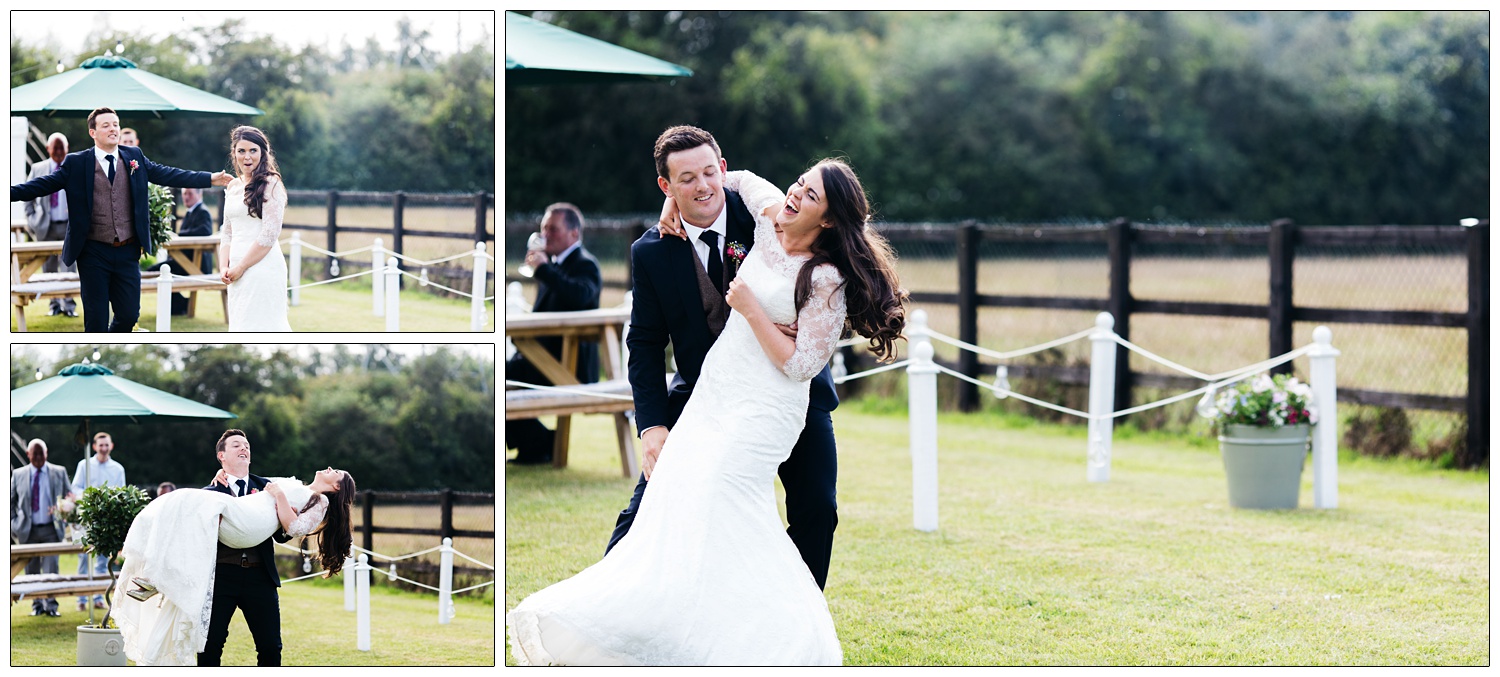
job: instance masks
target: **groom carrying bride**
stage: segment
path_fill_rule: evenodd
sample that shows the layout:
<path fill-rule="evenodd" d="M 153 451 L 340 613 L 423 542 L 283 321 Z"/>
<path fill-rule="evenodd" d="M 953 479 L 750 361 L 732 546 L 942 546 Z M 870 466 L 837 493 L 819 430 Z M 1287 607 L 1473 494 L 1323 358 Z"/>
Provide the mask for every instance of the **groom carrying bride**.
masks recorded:
<path fill-rule="evenodd" d="M 64 265 L 77 264 L 86 332 L 131 332 L 139 317 L 141 292 L 139 262 L 144 252 L 154 252 L 157 245 L 150 237 L 147 183 L 176 187 L 197 188 L 228 185 L 233 178 L 223 171 L 213 173 L 189 171 L 152 163 L 138 148 L 120 145 L 121 131 L 118 115 L 110 108 L 97 108 L 88 115 L 89 136 L 96 142 L 93 147 L 68 155 L 53 173 L 11 187 L 11 202 L 25 201 L 66 190 L 69 217 L 62 255 Z M 110 322 L 111 306 L 116 317 Z"/>

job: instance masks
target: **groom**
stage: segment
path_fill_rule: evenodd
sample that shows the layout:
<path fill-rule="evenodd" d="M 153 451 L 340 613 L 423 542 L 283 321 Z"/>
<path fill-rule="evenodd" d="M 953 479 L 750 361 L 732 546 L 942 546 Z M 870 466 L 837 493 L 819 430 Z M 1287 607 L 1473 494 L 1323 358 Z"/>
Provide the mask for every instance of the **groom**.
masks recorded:
<path fill-rule="evenodd" d="M 211 612 L 205 649 L 198 656 L 198 666 L 219 666 L 230 623 L 236 608 L 241 609 L 254 641 L 259 666 L 281 666 L 281 649 L 278 588 L 281 582 L 274 562 L 274 548 L 270 538 L 253 548 L 231 549 L 219 543 Z M 240 496 L 264 490 L 268 482 L 265 478 L 250 474 L 250 446 L 243 430 L 229 429 L 224 432 L 216 446 L 216 453 L 222 469 L 205 489 Z M 291 539 L 279 528 L 273 538 L 280 543 Z"/>
<path fill-rule="evenodd" d="M 11 187 L 11 201 L 27 201 L 65 189 L 69 216 L 62 254 L 63 265 L 77 265 L 86 332 L 131 332 L 139 317 L 141 295 L 139 261 L 143 253 L 156 251 L 150 236 L 147 183 L 180 187 L 228 186 L 232 179 L 226 172 L 195 172 L 154 164 L 137 148 L 120 145 L 120 117 L 110 108 L 97 108 L 88 115 L 88 132 L 95 142 L 93 147 L 68 155 L 53 173 Z M 114 322 L 110 321 L 110 307 L 114 307 Z"/>
<path fill-rule="evenodd" d="M 655 145 L 655 158 L 659 187 L 676 202 L 691 242 L 674 237 L 663 237 L 657 228 L 650 229 L 631 246 L 633 306 L 627 345 L 629 349 L 629 379 L 634 396 L 636 422 L 644 446 L 642 468 L 651 468 L 693 391 L 707 352 L 724 327 L 730 311 L 723 295 L 738 270 L 733 262 L 726 265 L 726 248 L 737 243 L 747 250 L 754 245 L 754 221 L 739 194 L 723 189 L 723 175 L 728 167 L 712 134 L 692 126 L 675 126 L 662 133 Z M 836 519 L 836 447 L 830 413 L 839 404 L 827 366 L 811 382 L 806 427 L 779 472 L 785 491 L 788 533 L 821 589 L 826 583 Z M 626 509 L 620 513 L 606 553 L 630 530 L 648 481 L 643 474 Z M 667 383 L 665 351 L 670 342 L 678 373 Z M 782 327 L 783 332 L 795 337 L 795 327 Z"/>

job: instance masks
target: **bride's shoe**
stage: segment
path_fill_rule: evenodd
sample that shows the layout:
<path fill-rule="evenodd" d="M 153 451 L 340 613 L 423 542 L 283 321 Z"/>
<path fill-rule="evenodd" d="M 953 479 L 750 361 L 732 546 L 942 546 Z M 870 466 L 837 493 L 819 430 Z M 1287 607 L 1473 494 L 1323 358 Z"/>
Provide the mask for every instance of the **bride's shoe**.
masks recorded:
<path fill-rule="evenodd" d="M 139 587 L 139 589 L 125 591 L 128 596 L 139 601 L 144 602 L 158 593 L 157 588 L 148 581 L 142 578 L 132 578 L 131 582 Z"/>

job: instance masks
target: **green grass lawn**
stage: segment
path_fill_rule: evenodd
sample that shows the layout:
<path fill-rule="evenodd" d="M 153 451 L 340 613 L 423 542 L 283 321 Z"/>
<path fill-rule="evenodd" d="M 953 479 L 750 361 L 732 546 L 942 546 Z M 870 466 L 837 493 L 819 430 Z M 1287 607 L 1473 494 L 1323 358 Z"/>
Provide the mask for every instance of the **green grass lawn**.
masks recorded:
<path fill-rule="evenodd" d="M 289 307 L 288 321 L 295 332 L 385 331 L 385 318 L 373 314 L 372 291 L 365 277 L 356 280 L 303 288 L 299 305 Z M 401 294 L 401 331 L 470 332 L 470 300 L 435 296 L 418 291 L 416 282 L 408 280 L 409 285 Z M 197 317 L 190 319 L 180 315 L 172 318 L 172 332 L 226 332 L 227 326 L 219 293 L 200 293 L 197 304 Z M 82 306 L 79 317 L 47 316 L 47 303 L 28 305 L 28 330 L 32 332 L 83 332 Z M 155 293 L 143 295 L 138 328 L 156 331 L 156 297 Z M 494 332 L 495 307 L 492 301 L 487 304 L 488 318 L 483 331 Z M 12 311 L 11 326 L 13 332 L 19 330 Z"/>
<path fill-rule="evenodd" d="M 446 625 L 437 624 L 437 595 L 402 591 L 380 584 L 380 576 L 372 576 L 371 601 L 371 651 L 357 650 L 356 614 L 344 610 L 342 582 L 336 577 L 325 582 L 320 579 L 284 584 L 279 592 L 284 666 L 491 666 L 495 664 L 496 618 L 493 594 L 478 598 L 463 596 L 455 598 L 456 616 Z M 11 666 L 70 666 L 76 664 L 76 626 L 87 623 L 88 613 L 76 610 L 76 598 L 59 599 L 61 617 L 29 616 L 30 604 L 26 601 L 11 605 Z M 232 621 L 222 662 L 227 666 L 253 666 L 256 662 L 253 640 L 239 612 Z M 76 571 L 76 558 L 59 563 L 63 572 Z"/>
<path fill-rule="evenodd" d="M 1445 470 L 1408 461 L 1341 457 L 1338 509 L 1311 508 L 1311 468 L 1304 470 L 1301 510 L 1268 512 L 1230 509 L 1216 443 L 1206 439 L 1122 430 L 1115 440 L 1110 483 L 1085 481 L 1085 431 L 1002 414 L 939 415 L 940 530 L 929 534 L 913 530 L 907 421 L 887 403 L 850 402 L 833 415 L 839 440 L 839 523 L 826 593 L 848 665 L 1486 665 L 1490 662 L 1488 474 Z M 505 607 L 597 561 L 634 482 L 620 477 L 607 417 L 575 417 L 569 469 L 507 466 L 505 484 Z"/>

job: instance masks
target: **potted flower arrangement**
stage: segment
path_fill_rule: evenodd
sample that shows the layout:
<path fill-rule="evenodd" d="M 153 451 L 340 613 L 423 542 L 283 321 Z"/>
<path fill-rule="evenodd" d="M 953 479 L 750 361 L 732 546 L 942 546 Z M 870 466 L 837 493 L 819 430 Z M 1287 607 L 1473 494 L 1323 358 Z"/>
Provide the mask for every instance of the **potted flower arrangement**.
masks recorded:
<path fill-rule="evenodd" d="M 127 533 L 135 517 L 149 502 L 149 496 L 140 488 L 128 485 L 123 487 L 89 487 L 76 502 L 73 515 L 83 531 L 79 540 L 90 554 L 106 556 L 111 582 L 105 596 L 107 607 L 106 612 L 97 625 L 78 625 L 77 662 L 79 666 L 126 666 L 126 658 L 118 627 L 111 627 L 112 597 L 117 582 L 115 578 L 116 560 L 123 547 Z"/>
<path fill-rule="evenodd" d="M 1317 424 L 1318 414 L 1312 403 L 1312 389 L 1292 376 L 1263 373 L 1234 386 L 1201 404 L 1199 413 L 1213 419 L 1228 483 L 1230 505 L 1239 508 L 1264 509 L 1293 509 L 1297 507 L 1303 465 L 1308 454 L 1312 425 Z"/>

